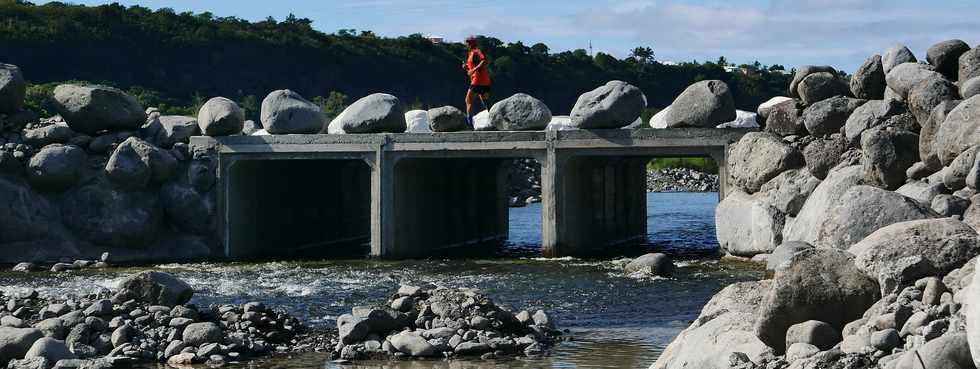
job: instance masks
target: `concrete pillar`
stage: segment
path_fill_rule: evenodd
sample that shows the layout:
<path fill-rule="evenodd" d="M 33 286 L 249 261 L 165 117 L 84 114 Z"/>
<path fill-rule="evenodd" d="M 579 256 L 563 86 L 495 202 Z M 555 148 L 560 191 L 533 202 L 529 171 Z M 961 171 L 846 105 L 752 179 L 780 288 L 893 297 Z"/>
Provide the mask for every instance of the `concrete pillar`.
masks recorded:
<path fill-rule="evenodd" d="M 714 150 L 711 152 L 710 156 L 715 162 L 718 168 L 719 182 L 719 202 L 727 196 L 729 189 L 728 183 L 729 177 L 727 163 L 727 145 L 725 148 Z"/>
<path fill-rule="evenodd" d="M 542 165 L 543 209 L 543 249 L 545 256 L 551 257 L 592 255 L 602 253 L 604 249 L 616 245 L 643 239 L 646 234 L 646 206 L 645 159 L 626 157 L 602 157 L 566 156 L 561 153 L 551 153 L 547 164 Z"/>

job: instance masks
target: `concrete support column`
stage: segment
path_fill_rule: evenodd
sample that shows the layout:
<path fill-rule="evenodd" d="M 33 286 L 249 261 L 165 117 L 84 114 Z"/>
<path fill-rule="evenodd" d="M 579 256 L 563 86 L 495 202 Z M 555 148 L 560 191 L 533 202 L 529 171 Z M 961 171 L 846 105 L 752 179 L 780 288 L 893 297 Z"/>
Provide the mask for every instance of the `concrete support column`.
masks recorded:
<path fill-rule="evenodd" d="M 718 150 L 715 150 L 710 153 L 710 157 L 714 160 L 718 168 L 719 182 L 719 202 L 728 196 L 728 182 L 729 176 L 727 164 L 727 144 L 726 147 Z"/>

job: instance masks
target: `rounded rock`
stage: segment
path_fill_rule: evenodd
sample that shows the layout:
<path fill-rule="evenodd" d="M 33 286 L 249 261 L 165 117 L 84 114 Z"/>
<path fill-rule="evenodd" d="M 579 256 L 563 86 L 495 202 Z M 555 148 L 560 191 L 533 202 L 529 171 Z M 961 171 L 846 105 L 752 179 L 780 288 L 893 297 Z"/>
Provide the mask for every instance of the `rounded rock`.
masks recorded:
<path fill-rule="evenodd" d="M 628 83 L 620 81 L 610 81 L 604 85 L 583 94 L 578 98 L 570 114 L 570 120 L 571 126 L 583 129 L 606 129 L 619 128 L 629 125 L 639 117 L 646 105 L 646 98 L 640 89 Z"/>
<path fill-rule="evenodd" d="M 550 122 L 552 117 L 550 109 L 541 101 L 527 94 L 518 93 L 493 105 L 490 110 L 490 116 L 491 124 L 499 131 L 512 131 L 541 130 L 545 129 Z"/>
<path fill-rule="evenodd" d="M 939 42 L 933 45 L 927 50 L 927 61 L 937 69 L 935 70 L 952 80 L 956 80 L 958 75 L 959 65 L 959 59 L 961 55 L 970 50 L 970 46 L 962 40 L 954 39 Z"/>
<path fill-rule="evenodd" d="M 664 118 L 666 128 L 681 127 L 699 127 L 712 128 L 723 123 L 734 121 L 737 117 L 734 101 L 729 87 L 725 82 L 718 80 L 707 80 L 694 83 L 686 89 L 674 100 Z"/>
<path fill-rule="evenodd" d="M 238 104 L 231 100 L 223 97 L 214 97 L 206 102 L 199 111 L 197 119 L 200 131 L 203 135 L 210 136 L 223 136 L 236 135 L 241 133 L 244 127 L 244 112 Z"/>
<path fill-rule="evenodd" d="M 269 134 L 312 134 L 320 131 L 326 123 L 326 118 L 319 106 L 307 100 L 297 93 L 289 89 L 272 91 L 261 103 L 261 124 Z"/>
<path fill-rule="evenodd" d="M 137 129 L 146 122 L 146 111 L 134 97 L 116 88 L 98 85 L 83 85 L 65 84 L 56 87 L 54 91 L 55 107 L 72 130 L 90 135 L 105 130 Z"/>
<path fill-rule="evenodd" d="M 58 191 L 67 189 L 74 185 L 80 177 L 82 171 L 87 163 L 87 154 L 81 148 L 71 145 L 52 144 L 44 147 L 29 160 L 27 167 L 28 177 L 32 184 L 43 189 Z"/>

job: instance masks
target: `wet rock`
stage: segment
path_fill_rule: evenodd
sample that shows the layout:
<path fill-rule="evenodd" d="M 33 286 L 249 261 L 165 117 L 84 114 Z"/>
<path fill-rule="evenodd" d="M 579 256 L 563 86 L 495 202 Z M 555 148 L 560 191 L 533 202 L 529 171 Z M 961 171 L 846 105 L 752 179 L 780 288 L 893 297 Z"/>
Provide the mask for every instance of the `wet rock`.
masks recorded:
<path fill-rule="evenodd" d="M 74 185 L 79 180 L 81 173 L 87 162 L 87 156 L 83 150 L 75 146 L 54 144 L 46 146 L 31 158 L 27 166 L 28 177 L 32 184 L 39 188 L 54 191 L 62 191 Z"/>
<path fill-rule="evenodd" d="M 880 100 L 884 99 L 884 93 L 886 85 L 885 80 L 885 76 L 881 55 L 873 55 L 866 60 L 853 75 L 850 81 L 850 89 L 854 96 L 861 99 Z"/>
<path fill-rule="evenodd" d="M 675 266 L 670 257 L 661 253 L 651 253 L 639 257 L 629 262 L 625 267 L 626 273 L 641 273 L 658 276 L 670 277 L 673 273 Z"/>
<path fill-rule="evenodd" d="M 806 108 L 803 112 L 802 118 L 807 131 L 811 134 L 817 136 L 824 136 L 838 133 L 848 120 L 852 113 L 861 106 L 866 103 L 866 100 L 857 99 L 840 96 L 833 96 L 814 103 Z"/>
<path fill-rule="evenodd" d="M 261 121 L 264 128 L 269 134 L 309 134 L 319 132 L 327 122 L 326 118 L 319 106 L 305 99 L 297 93 L 288 89 L 272 91 L 261 103 Z"/>
<path fill-rule="evenodd" d="M 585 129 L 601 129 L 620 128 L 628 125 L 636 120 L 641 114 L 647 103 L 645 95 L 640 89 L 628 83 L 620 81 L 610 81 L 604 85 L 579 96 L 570 114 L 570 126 Z"/>
<path fill-rule="evenodd" d="M 541 101 L 527 94 L 518 93 L 493 105 L 490 110 L 490 116 L 491 124 L 499 131 L 510 131 L 541 130 L 545 129 L 550 122 L 552 115 L 550 109 Z"/>
<path fill-rule="evenodd" d="M 674 101 L 664 119 L 668 128 L 677 127 L 714 127 L 723 123 L 735 120 L 736 116 L 734 101 L 727 84 L 718 80 L 707 80 L 693 84 L 683 91 Z"/>
<path fill-rule="evenodd" d="M 155 271 L 145 271 L 125 278 L 120 284 L 117 294 L 112 298 L 116 301 L 127 301 L 132 299 L 152 305 L 160 305 L 171 307 L 188 302 L 193 295 L 194 291 L 188 284 L 167 273 Z"/>
<path fill-rule="evenodd" d="M 456 107 L 450 106 L 445 106 L 428 110 L 427 113 L 428 128 L 433 132 L 448 132 L 467 131 L 472 129 L 467 123 L 465 113 Z"/>
<path fill-rule="evenodd" d="M 86 85 L 64 84 L 56 87 L 54 91 L 54 105 L 58 112 L 65 120 L 68 125 L 74 131 L 91 135 L 104 130 L 113 130 L 138 129 L 146 120 L 146 115 L 144 109 L 134 97 L 118 89 L 112 87 L 96 85 Z"/>
<path fill-rule="evenodd" d="M 464 342 L 455 347 L 455 353 L 461 355 L 468 355 L 472 356 L 476 355 L 480 355 L 491 351 L 491 348 L 487 344 L 479 342 Z"/>
<path fill-rule="evenodd" d="M 750 194 L 759 191 L 763 184 L 775 177 L 780 173 L 789 169 L 803 167 L 803 157 L 801 153 L 774 135 L 760 132 L 752 132 L 745 135 L 731 150 L 728 163 L 733 185 L 743 189 Z"/>
<path fill-rule="evenodd" d="M 197 120 L 199 127 L 201 133 L 206 136 L 223 136 L 236 135 L 242 132 L 244 125 L 244 111 L 232 100 L 222 97 L 214 97 L 206 102 L 201 108 L 198 113 Z"/>

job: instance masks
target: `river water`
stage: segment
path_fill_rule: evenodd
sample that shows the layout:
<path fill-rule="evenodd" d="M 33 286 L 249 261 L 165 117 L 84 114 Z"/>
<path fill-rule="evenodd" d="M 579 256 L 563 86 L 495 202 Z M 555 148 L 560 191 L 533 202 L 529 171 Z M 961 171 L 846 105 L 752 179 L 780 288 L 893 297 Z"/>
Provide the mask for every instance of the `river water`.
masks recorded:
<path fill-rule="evenodd" d="M 192 284 L 196 291 L 193 303 L 204 305 L 215 303 L 239 303 L 255 300 L 282 307 L 312 325 L 333 325 L 335 317 L 349 311 L 352 306 L 380 302 L 396 290 L 401 282 L 431 282 L 439 285 L 475 287 L 486 291 L 499 303 L 522 309 L 544 309 L 558 319 L 559 328 L 568 330 L 573 340 L 559 344 L 548 357 L 536 360 L 476 361 L 445 360 L 364 362 L 350 365 L 331 364 L 322 353 L 268 359 L 240 367 L 377 369 L 384 368 L 647 368 L 671 340 L 694 319 L 711 296 L 731 282 L 760 279 L 763 271 L 752 265 L 718 261 L 714 225 L 714 208 L 717 204 L 717 193 L 652 193 L 648 195 L 648 242 L 619 251 L 622 256 L 590 260 L 568 258 L 540 259 L 540 205 L 511 209 L 511 241 L 491 257 L 405 261 L 347 260 L 289 262 L 177 264 L 152 266 L 176 275 Z M 53 275 L 0 273 L 0 289 L 9 294 L 32 287 L 47 295 L 79 294 L 110 287 L 120 276 L 134 272 L 135 268 Z M 653 251 L 674 255 L 679 267 L 672 279 L 626 275 L 622 270 L 626 257 Z"/>

